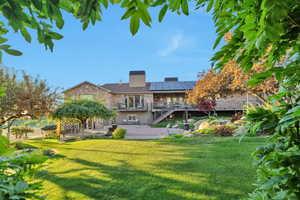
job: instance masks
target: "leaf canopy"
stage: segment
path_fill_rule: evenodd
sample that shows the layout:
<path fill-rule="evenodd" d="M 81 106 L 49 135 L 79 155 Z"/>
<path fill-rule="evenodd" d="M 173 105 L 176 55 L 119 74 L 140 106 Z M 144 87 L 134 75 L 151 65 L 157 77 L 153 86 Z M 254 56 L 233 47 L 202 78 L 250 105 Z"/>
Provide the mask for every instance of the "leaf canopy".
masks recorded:
<path fill-rule="evenodd" d="M 70 102 L 67 102 L 62 105 L 52 113 L 52 117 L 55 119 L 65 119 L 63 118 L 77 119 L 81 121 L 82 122 L 88 119 L 94 118 L 109 119 L 115 116 L 115 112 L 109 109 L 101 103 L 89 100 L 74 100 Z"/>

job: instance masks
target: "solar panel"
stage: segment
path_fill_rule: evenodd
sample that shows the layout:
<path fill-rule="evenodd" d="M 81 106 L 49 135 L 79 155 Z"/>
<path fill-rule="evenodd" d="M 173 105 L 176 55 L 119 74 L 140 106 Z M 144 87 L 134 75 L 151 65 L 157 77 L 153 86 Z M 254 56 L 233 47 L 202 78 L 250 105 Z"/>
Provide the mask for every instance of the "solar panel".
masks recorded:
<path fill-rule="evenodd" d="M 179 81 L 177 82 L 152 82 L 151 81 L 149 90 L 152 91 L 164 91 L 171 90 L 169 91 L 176 90 L 189 90 L 193 89 L 196 83 L 195 81 Z"/>

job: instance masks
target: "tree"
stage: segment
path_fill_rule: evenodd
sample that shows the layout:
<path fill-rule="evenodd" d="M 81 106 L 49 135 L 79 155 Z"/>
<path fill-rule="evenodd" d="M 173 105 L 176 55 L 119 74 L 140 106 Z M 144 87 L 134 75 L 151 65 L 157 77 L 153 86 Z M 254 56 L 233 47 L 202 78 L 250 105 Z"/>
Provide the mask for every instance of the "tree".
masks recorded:
<path fill-rule="evenodd" d="M 13 71 L 11 72 L 4 68 L 0 68 L 0 86 L 6 88 L 5 95 L 0 97 L 0 126 L 7 125 L 8 129 L 14 120 L 25 117 L 34 118 L 38 118 L 47 115 L 50 111 L 54 109 L 58 98 L 58 95 L 56 91 L 51 89 L 44 80 L 32 77 L 23 72 L 21 76 L 18 76 L 18 73 Z"/>
<path fill-rule="evenodd" d="M 58 108 L 52 113 L 52 117 L 55 119 L 60 119 L 58 120 L 67 119 L 76 119 L 80 121 L 81 125 L 85 125 L 85 124 L 88 119 L 99 118 L 105 119 L 109 119 L 115 116 L 115 112 L 109 109 L 102 104 L 101 103 L 89 100 L 72 100 L 74 101 L 67 102 L 62 105 Z"/>
<path fill-rule="evenodd" d="M 0 88 L 0 97 L 3 96 L 5 96 L 5 90 L 7 89 L 3 88 Z"/>
<path fill-rule="evenodd" d="M 199 102 L 214 101 L 219 98 L 224 98 L 238 94 L 240 95 L 249 94 L 255 96 L 265 103 L 267 100 L 266 98 L 271 95 L 276 93 L 278 90 L 278 83 L 273 76 L 265 80 L 261 83 L 253 86 L 247 84 L 247 82 L 251 80 L 251 76 L 264 70 L 263 66 L 257 63 L 254 68 L 249 72 L 244 72 L 238 65 L 235 61 L 231 60 L 219 71 L 211 69 L 206 73 L 202 74 L 199 80 L 193 90 L 189 92 L 188 97 L 188 102 L 195 104 L 199 104 Z"/>

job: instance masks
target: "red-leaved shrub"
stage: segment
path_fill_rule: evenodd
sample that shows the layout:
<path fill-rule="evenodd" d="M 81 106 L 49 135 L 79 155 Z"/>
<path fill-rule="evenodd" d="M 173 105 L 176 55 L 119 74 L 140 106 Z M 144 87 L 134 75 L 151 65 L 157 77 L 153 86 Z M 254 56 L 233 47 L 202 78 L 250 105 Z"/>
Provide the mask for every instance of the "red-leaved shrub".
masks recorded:
<path fill-rule="evenodd" d="M 234 122 L 240 120 L 243 116 L 244 115 L 240 112 L 236 113 L 231 117 L 231 122 Z"/>
<path fill-rule="evenodd" d="M 221 136 L 232 136 L 235 128 L 227 125 L 218 125 L 220 126 L 216 126 L 214 129 L 216 135 Z"/>

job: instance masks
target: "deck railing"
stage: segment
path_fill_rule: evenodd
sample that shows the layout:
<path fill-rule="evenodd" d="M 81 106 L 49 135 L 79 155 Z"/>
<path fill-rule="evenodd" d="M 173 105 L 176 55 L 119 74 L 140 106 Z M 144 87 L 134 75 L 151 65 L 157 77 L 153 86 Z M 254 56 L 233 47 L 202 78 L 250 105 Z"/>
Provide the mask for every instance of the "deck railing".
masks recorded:
<path fill-rule="evenodd" d="M 153 109 L 169 110 L 174 109 L 184 109 L 195 108 L 190 104 L 189 104 L 181 102 L 168 102 L 170 103 L 164 102 L 154 102 L 153 105 Z"/>
<path fill-rule="evenodd" d="M 139 104 L 135 106 L 132 107 L 127 105 L 123 103 L 119 103 L 115 106 L 114 107 L 119 111 L 146 111 L 148 110 L 148 106 L 145 104 Z"/>

